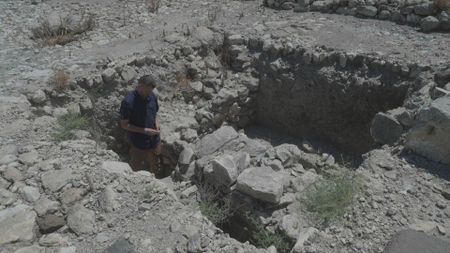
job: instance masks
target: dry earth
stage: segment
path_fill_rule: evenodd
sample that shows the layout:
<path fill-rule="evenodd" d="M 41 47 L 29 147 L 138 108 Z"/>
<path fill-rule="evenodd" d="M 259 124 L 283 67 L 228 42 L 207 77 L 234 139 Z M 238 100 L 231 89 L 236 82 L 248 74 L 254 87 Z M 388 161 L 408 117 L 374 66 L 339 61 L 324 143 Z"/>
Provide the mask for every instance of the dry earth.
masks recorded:
<path fill-rule="evenodd" d="M 448 156 L 450 151 L 450 98 L 434 88 L 450 89 L 450 33 L 423 33 L 416 28 L 391 22 L 333 14 L 276 10 L 265 7 L 261 1 L 162 1 L 158 13 L 148 12 L 148 1 L 83 0 L 3 0 L 0 6 L 0 253 L 40 252 L 245 252 L 424 252 L 412 243 L 429 246 L 428 253 L 450 252 L 450 172 Z M 160 79 L 159 93 L 164 146 L 163 165 L 169 177 L 158 179 L 146 172 L 133 173 L 127 165 L 123 133 L 117 129 L 117 113 L 121 98 L 133 88 L 136 78 L 149 72 Z M 288 238 L 289 250 L 267 247 L 259 249 L 238 235 L 245 226 L 235 221 L 227 228 L 218 228 L 200 211 L 199 204 L 206 183 L 225 188 L 226 196 L 243 211 L 249 210 L 256 215 L 265 229 Z M 302 197 L 307 186 L 334 171 L 355 175 L 361 180 L 362 189 L 337 223 L 321 224 L 305 207 Z M 81 17 L 93 13 L 96 24 L 93 30 L 64 46 L 43 47 L 31 38 L 31 30 L 47 17 L 54 20 L 61 16 Z M 95 122 L 87 129 L 74 132 L 74 140 L 55 141 L 59 117 L 69 112 L 81 112 Z M 55 90 L 51 78 L 56 70 L 64 70 L 71 74 L 68 87 L 61 91 Z M 437 134 L 430 140 L 421 127 L 431 123 Z M 186 88 L 175 78 L 181 74 L 189 80 Z M 381 111 L 380 121 L 372 120 Z M 344 165 L 341 155 L 351 162 Z M 389 112 L 397 107 L 401 113 Z"/>

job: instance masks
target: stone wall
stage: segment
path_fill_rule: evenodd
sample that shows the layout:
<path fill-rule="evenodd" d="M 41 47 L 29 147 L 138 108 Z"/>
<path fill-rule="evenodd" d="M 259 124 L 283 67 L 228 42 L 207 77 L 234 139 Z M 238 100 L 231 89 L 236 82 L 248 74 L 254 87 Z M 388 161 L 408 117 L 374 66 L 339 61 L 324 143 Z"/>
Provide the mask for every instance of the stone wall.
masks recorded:
<path fill-rule="evenodd" d="M 366 1 L 354 0 L 269 0 L 264 0 L 265 5 L 272 8 L 289 10 L 293 9 L 298 12 L 303 12 L 314 11 L 326 13 L 335 13 L 345 15 L 349 15 L 364 18 L 368 18 L 384 20 L 389 20 L 401 24 L 405 24 L 413 26 L 418 26 L 423 32 L 442 31 L 450 31 L 450 6 L 438 6 L 431 1 L 421 0 L 416 0 L 398 1 L 400 0 L 388 1 L 382 0 L 376 1 L 368 0 Z"/>
<path fill-rule="evenodd" d="M 281 41 L 267 40 L 262 42 L 261 53 L 257 61 L 256 67 L 260 75 L 260 80 L 256 111 L 258 124 L 265 125 L 299 137 L 314 135 L 321 137 L 348 151 L 359 154 L 372 149 L 375 143 L 369 130 L 373 118 L 377 112 L 384 111 L 401 106 L 409 93 L 421 85 L 414 82 L 419 66 L 402 62 L 390 62 L 372 56 L 328 50 L 319 48 L 313 49 L 284 46 Z"/>

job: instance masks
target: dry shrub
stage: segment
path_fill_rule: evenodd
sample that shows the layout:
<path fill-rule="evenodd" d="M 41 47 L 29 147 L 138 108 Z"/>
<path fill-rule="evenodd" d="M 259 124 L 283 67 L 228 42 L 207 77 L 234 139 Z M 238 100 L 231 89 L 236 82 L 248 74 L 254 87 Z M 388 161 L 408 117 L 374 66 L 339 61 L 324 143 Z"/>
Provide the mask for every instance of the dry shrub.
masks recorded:
<path fill-rule="evenodd" d="M 220 10 L 221 10 L 220 7 L 216 6 L 212 6 L 214 7 L 208 9 L 207 13 L 208 21 L 211 23 L 209 24 L 214 24 L 217 20 Z"/>
<path fill-rule="evenodd" d="M 32 29 L 32 36 L 31 38 L 37 41 L 42 45 L 45 46 L 64 45 L 77 39 L 77 36 L 91 30 L 95 27 L 95 22 L 93 16 L 89 16 L 86 18 L 84 18 L 77 23 L 69 17 L 61 17 L 58 25 L 51 25 L 48 19 L 43 18 L 38 26 Z"/>
<path fill-rule="evenodd" d="M 149 12 L 153 13 L 157 13 L 160 7 L 160 5 L 161 1 L 159 0 L 146 0 L 147 8 Z"/>
<path fill-rule="evenodd" d="M 58 70 L 56 71 L 55 71 L 50 81 L 54 88 L 58 90 L 64 90 L 68 88 L 70 79 L 70 74 L 67 72 L 63 70 Z"/>
<path fill-rule="evenodd" d="M 190 89 L 189 81 L 188 77 L 184 74 L 177 74 L 175 78 L 177 83 L 177 89 L 180 90 L 186 90 Z"/>
<path fill-rule="evenodd" d="M 434 0 L 433 2 L 435 7 L 440 10 L 443 11 L 450 11 L 450 0 Z"/>
<path fill-rule="evenodd" d="M 191 94 L 192 96 L 193 91 L 192 87 L 190 85 L 190 80 L 186 74 L 184 73 L 177 73 L 175 76 L 175 83 L 173 83 L 173 88 L 170 93 L 170 97 L 174 99 L 177 95 L 178 94 L 186 95 Z"/>
<path fill-rule="evenodd" d="M 341 219 L 347 209 L 352 203 L 354 198 L 359 192 L 361 188 L 360 180 L 357 176 L 350 174 L 339 175 L 341 174 L 331 174 L 324 178 L 317 181 L 305 189 L 305 195 L 301 202 L 304 203 L 307 210 L 315 214 L 319 221 L 326 223 L 329 223 Z"/>

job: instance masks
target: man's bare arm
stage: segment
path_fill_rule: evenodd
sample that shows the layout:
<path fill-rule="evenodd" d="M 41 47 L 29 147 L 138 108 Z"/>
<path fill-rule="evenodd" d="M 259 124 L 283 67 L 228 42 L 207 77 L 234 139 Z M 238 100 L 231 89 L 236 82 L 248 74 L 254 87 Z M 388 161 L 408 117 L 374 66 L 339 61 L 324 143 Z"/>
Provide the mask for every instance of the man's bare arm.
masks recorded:
<path fill-rule="evenodd" d="M 155 121 L 156 128 L 159 132 L 160 128 L 160 124 L 159 119 L 157 116 L 155 120 L 156 122 Z"/>
<path fill-rule="evenodd" d="M 148 128 L 143 128 L 135 126 L 129 123 L 129 120 L 121 120 L 120 124 L 122 128 L 128 131 L 133 132 L 145 134 L 150 135 L 155 135 L 159 134 L 159 131 L 154 129 Z"/>

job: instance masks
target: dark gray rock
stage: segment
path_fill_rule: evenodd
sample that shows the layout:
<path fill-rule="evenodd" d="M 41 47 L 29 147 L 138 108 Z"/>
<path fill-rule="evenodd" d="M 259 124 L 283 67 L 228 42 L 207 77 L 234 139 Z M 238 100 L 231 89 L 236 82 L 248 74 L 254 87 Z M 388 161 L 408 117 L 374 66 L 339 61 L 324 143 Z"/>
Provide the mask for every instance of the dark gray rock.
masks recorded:
<path fill-rule="evenodd" d="M 123 238 L 121 238 L 116 241 L 102 253 L 134 253 L 135 251 L 133 245 L 129 242 Z"/>
<path fill-rule="evenodd" d="M 420 22 L 420 26 L 422 30 L 422 31 L 426 32 L 430 32 L 438 29 L 440 23 L 438 19 L 437 18 L 432 16 L 430 16 L 423 18 Z"/>
<path fill-rule="evenodd" d="M 38 91 L 33 92 L 35 93 L 29 95 L 28 98 L 33 104 L 37 104 L 39 105 L 44 104 L 47 100 L 47 99 L 46 95 L 44 91 L 40 89 L 36 90 Z"/>
<path fill-rule="evenodd" d="M 109 68 L 105 70 L 104 70 L 101 76 L 102 76 L 103 82 L 108 85 L 113 85 L 117 84 L 119 77 L 118 73 L 113 68 Z"/>
<path fill-rule="evenodd" d="M 412 230 L 403 230 L 398 233 L 389 243 L 385 248 L 384 253 L 446 253 L 450 252 L 450 243 L 431 236 L 426 235 L 425 233 Z"/>
<path fill-rule="evenodd" d="M 368 17 L 375 17 L 377 15 L 378 9 L 376 7 L 372 6 L 361 6 L 357 8 L 357 13 L 363 16 Z"/>
<path fill-rule="evenodd" d="M 407 23 L 412 25 L 416 25 L 420 24 L 421 18 L 422 17 L 413 13 L 406 15 L 406 21 Z"/>
<path fill-rule="evenodd" d="M 435 80 L 438 85 L 444 85 L 450 82 L 450 68 L 443 70 L 435 74 Z"/>
<path fill-rule="evenodd" d="M 370 130 L 371 134 L 375 141 L 384 144 L 391 144 L 397 141 L 401 135 L 403 131 L 403 127 L 395 118 L 390 115 L 383 113 L 377 113 L 374 118 Z"/>
<path fill-rule="evenodd" d="M 444 90 L 445 89 L 448 91 L 450 91 L 450 82 L 444 86 Z"/>
<path fill-rule="evenodd" d="M 64 216 L 56 214 L 48 214 L 41 217 L 40 216 L 37 220 L 40 232 L 43 234 L 53 233 L 66 224 Z"/>
<path fill-rule="evenodd" d="M 445 30 L 446 31 L 450 31 L 450 12 L 448 12 L 442 11 L 438 16 L 439 22 L 440 20 L 440 25 L 441 29 Z"/>
<path fill-rule="evenodd" d="M 414 13 L 418 15 L 424 16 L 428 16 L 432 15 L 436 13 L 436 10 L 433 4 L 433 3 L 429 2 L 431 3 L 425 3 L 414 6 Z"/>
<path fill-rule="evenodd" d="M 411 114 L 403 107 L 399 107 L 388 111 L 387 114 L 391 115 L 392 116 L 397 120 L 404 126 L 408 127 L 412 125 L 413 124 L 413 120 Z"/>
<path fill-rule="evenodd" d="M 314 1 L 311 5 L 310 7 L 312 11 L 324 11 L 328 10 L 330 5 L 331 1 Z"/>
<path fill-rule="evenodd" d="M 387 19 L 391 16 L 391 12 L 390 12 L 387 10 L 384 10 L 380 11 L 380 12 L 378 17 L 383 20 Z"/>

